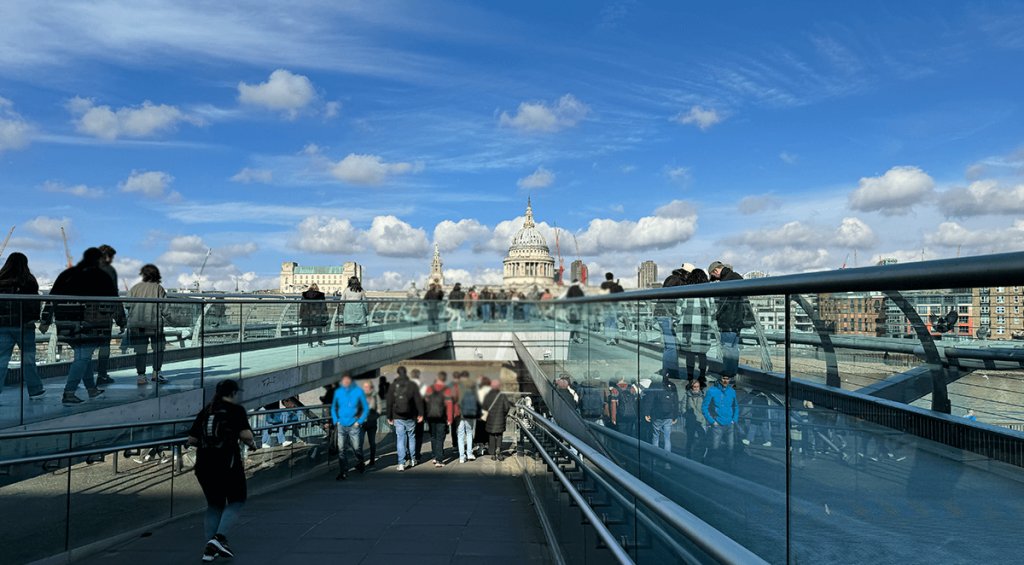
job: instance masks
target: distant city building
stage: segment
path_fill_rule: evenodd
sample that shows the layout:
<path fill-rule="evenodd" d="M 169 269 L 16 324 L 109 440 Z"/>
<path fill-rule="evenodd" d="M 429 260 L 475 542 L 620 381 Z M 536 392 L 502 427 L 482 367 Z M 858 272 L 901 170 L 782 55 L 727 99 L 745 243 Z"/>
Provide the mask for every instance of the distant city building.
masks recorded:
<path fill-rule="evenodd" d="M 887 332 L 886 324 L 887 320 L 886 314 L 885 295 L 879 292 L 820 293 L 817 298 L 817 306 L 819 318 L 824 322 L 828 331 L 834 334 L 849 335 L 880 336 Z"/>
<path fill-rule="evenodd" d="M 571 277 L 569 282 L 576 280 L 584 284 L 588 283 L 588 270 L 586 265 L 580 260 L 576 260 L 571 263 L 570 270 Z"/>
<path fill-rule="evenodd" d="M 901 296 L 918 314 L 930 335 L 942 335 L 944 339 L 972 339 L 978 327 L 977 312 L 982 309 L 973 305 L 977 289 L 959 289 L 937 289 L 921 291 L 901 291 Z M 917 338 L 917 333 L 901 309 L 892 300 L 886 300 L 886 335 L 890 337 Z M 955 331 L 940 333 L 932 327 L 931 316 L 946 316 L 951 311 L 957 312 L 958 317 Z"/>
<path fill-rule="evenodd" d="M 1019 286 L 1011 287 L 984 287 L 972 289 L 971 302 L 978 316 L 976 326 L 974 330 L 976 336 L 994 340 L 1017 339 L 1024 339 L 1024 326 L 1022 322 L 1024 316 L 1021 312 L 1021 308 L 1024 304 L 1024 287 Z"/>
<path fill-rule="evenodd" d="M 280 277 L 280 293 L 293 293 L 305 291 L 311 284 L 316 283 L 321 292 L 330 294 L 344 290 L 350 277 L 355 276 L 363 281 L 363 268 L 355 262 L 345 262 L 340 266 L 308 266 L 304 267 L 294 262 L 283 262 Z"/>
<path fill-rule="evenodd" d="M 442 271 L 443 264 L 440 257 L 437 244 L 436 243 L 433 257 L 431 261 L 431 270 L 427 285 L 434 284 L 440 288 L 444 288 L 444 277 Z"/>
<path fill-rule="evenodd" d="M 895 258 L 881 258 L 878 263 L 877 265 L 880 266 L 894 265 L 898 263 L 898 260 Z"/>
<path fill-rule="evenodd" d="M 658 277 L 658 269 L 657 264 L 653 261 L 648 260 L 642 263 L 638 271 L 638 288 L 642 289 L 657 288 L 661 286 Z"/>
<path fill-rule="evenodd" d="M 550 250 L 543 235 L 536 227 L 533 216 L 532 206 L 529 199 L 523 226 L 511 239 L 508 256 L 504 260 L 503 284 L 507 287 L 513 287 L 521 290 L 535 286 L 546 288 L 553 284 L 555 280 L 555 261 L 550 255 Z"/>

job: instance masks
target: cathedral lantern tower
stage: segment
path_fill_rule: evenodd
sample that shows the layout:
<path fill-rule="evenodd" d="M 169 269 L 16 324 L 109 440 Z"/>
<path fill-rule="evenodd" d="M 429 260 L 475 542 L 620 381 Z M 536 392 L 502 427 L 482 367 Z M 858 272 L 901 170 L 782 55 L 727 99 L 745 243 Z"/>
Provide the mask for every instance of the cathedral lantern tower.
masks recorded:
<path fill-rule="evenodd" d="M 550 255 L 550 251 L 545 238 L 536 225 L 534 220 L 531 201 L 528 201 L 523 227 L 512 237 L 508 255 L 504 261 L 504 286 L 524 290 L 537 285 L 542 289 L 554 284 L 555 275 L 554 260 Z"/>
<path fill-rule="evenodd" d="M 444 278 L 442 272 L 443 263 L 440 257 L 437 244 L 435 242 L 435 248 L 433 257 L 431 261 L 431 272 L 428 280 L 428 284 L 435 284 L 441 289 L 444 285 Z"/>

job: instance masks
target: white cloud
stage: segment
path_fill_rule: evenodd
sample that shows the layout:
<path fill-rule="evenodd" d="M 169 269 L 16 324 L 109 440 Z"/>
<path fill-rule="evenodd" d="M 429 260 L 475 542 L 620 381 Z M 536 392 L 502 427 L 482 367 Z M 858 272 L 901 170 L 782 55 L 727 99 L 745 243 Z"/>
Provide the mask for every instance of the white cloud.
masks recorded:
<path fill-rule="evenodd" d="M 779 251 L 762 257 L 762 268 L 768 271 L 783 272 L 783 273 L 817 271 L 828 269 L 838 268 L 841 264 L 837 265 L 828 251 L 824 249 L 807 249 L 799 250 L 788 247 Z"/>
<path fill-rule="evenodd" d="M 321 220 L 318 216 L 310 216 L 298 224 L 296 233 L 289 241 L 289 246 L 294 249 L 312 253 L 335 254 L 344 254 L 360 252 L 364 250 L 365 234 L 353 227 L 349 220 L 333 218 Z"/>
<path fill-rule="evenodd" d="M 375 217 L 367 234 L 370 244 L 379 255 L 390 257 L 423 257 L 429 253 L 430 245 L 425 231 L 421 228 L 415 228 L 394 216 L 389 215 Z"/>
<path fill-rule="evenodd" d="M 133 171 L 126 181 L 119 184 L 121 191 L 129 193 L 138 192 L 150 198 L 165 198 L 176 199 L 181 197 L 175 190 L 167 194 L 166 190 L 170 183 L 174 180 L 172 176 L 164 172 L 156 171 L 143 172 Z"/>
<path fill-rule="evenodd" d="M 197 117 L 187 115 L 174 106 L 156 105 L 147 100 L 138 108 L 122 107 L 115 111 L 106 105 L 95 107 L 92 100 L 76 97 L 68 102 L 67 107 L 77 118 L 74 122 L 78 131 L 92 135 L 102 139 L 112 140 L 122 136 L 133 137 L 147 137 L 160 131 L 173 128 L 178 122 L 185 121 L 198 125 L 202 125 L 202 120 Z"/>
<path fill-rule="evenodd" d="M 783 151 L 779 156 L 782 161 L 786 163 L 791 165 L 796 164 L 799 160 L 799 155 Z"/>
<path fill-rule="evenodd" d="M 692 179 L 690 172 L 686 167 L 677 167 L 675 168 L 666 168 L 665 173 L 669 180 L 674 183 L 681 186 L 688 185 Z"/>
<path fill-rule="evenodd" d="M 156 264 L 160 267 L 165 280 L 165 286 L 170 286 L 172 269 L 185 268 L 177 277 L 179 287 L 192 287 L 199 276 L 199 272 L 205 259 L 206 263 L 201 279 L 202 290 L 233 290 L 237 287 L 241 291 L 279 288 L 279 277 L 262 277 L 254 272 L 242 272 L 233 262 L 233 258 L 249 256 L 259 250 L 258 244 L 251 242 L 226 245 L 210 249 L 200 236 L 195 235 L 173 237 L 168 245 L 168 250 L 157 259 Z M 208 249 L 211 254 L 206 258 Z"/>
<path fill-rule="evenodd" d="M 85 185 L 66 185 L 57 181 L 50 180 L 43 183 L 40 187 L 43 192 L 70 194 L 69 195 L 86 198 L 98 198 L 104 195 L 103 189 L 91 188 Z"/>
<path fill-rule="evenodd" d="M 939 210 L 948 217 L 965 217 L 981 215 L 1019 215 L 1024 214 L 1024 184 L 1019 184 L 1013 187 L 1002 188 L 996 180 L 985 180 L 972 183 L 966 188 L 954 187 L 938 195 L 938 202 Z"/>
<path fill-rule="evenodd" d="M 329 119 L 337 117 L 340 113 L 341 104 L 335 101 L 331 101 L 326 103 L 324 110 L 324 116 Z"/>
<path fill-rule="evenodd" d="M 620 167 L 623 174 L 629 174 L 634 171 L 636 170 L 636 166 L 631 165 L 627 165 L 627 166 Z"/>
<path fill-rule="evenodd" d="M 256 169 L 244 168 L 242 171 L 231 177 L 231 181 L 245 183 L 247 184 L 254 181 L 266 184 L 270 184 L 273 180 L 273 175 L 271 170 L 261 169 Z"/>
<path fill-rule="evenodd" d="M 17 149 L 27 145 L 35 133 L 35 129 L 32 125 L 25 121 L 22 116 L 13 110 L 13 104 L 10 100 L 0 97 L 0 152 L 9 149 Z"/>
<path fill-rule="evenodd" d="M 364 287 L 368 290 L 374 290 L 381 291 L 390 290 L 392 291 L 403 290 L 409 286 L 410 279 L 400 273 L 392 271 L 384 271 L 381 276 L 367 279 L 362 282 Z"/>
<path fill-rule="evenodd" d="M 543 167 L 538 167 L 538 169 L 532 174 L 518 180 L 517 184 L 520 188 L 527 189 L 546 187 L 552 184 L 555 179 L 555 174 Z"/>
<path fill-rule="evenodd" d="M 300 111 L 310 105 L 317 97 L 315 89 L 309 79 L 302 75 L 296 75 L 284 69 L 278 69 L 271 74 L 268 81 L 257 85 L 250 85 L 240 81 L 238 86 L 240 102 L 263 107 L 273 110 L 283 110 L 290 119 L 294 119 Z"/>
<path fill-rule="evenodd" d="M 590 222 L 586 231 L 577 236 L 581 254 L 592 256 L 611 251 L 637 251 L 668 248 L 687 241 L 695 234 L 697 226 L 697 215 L 693 206 L 686 202 L 678 200 L 657 209 L 654 216 L 643 217 L 637 221 L 625 220 L 595 219 Z"/>
<path fill-rule="evenodd" d="M 528 131 L 556 132 L 576 125 L 590 113 L 590 108 L 569 93 L 560 98 L 556 105 L 549 107 L 546 102 L 542 101 L 531 103 L 524 102 L 520 104 L 516 115 L 512 117 L 506 112 L 502 112 L 498 125 Z"/>
<path fill-rule="evenodd" d="M 423 164 L 419 162 L 414 164 L 406 163 L 385 163 L 380 156 L 370 155 L 358 155 L 351 153 L 341 161 L 330 165 L 330 171 L 332 175 L 341 180 L 350 184 L 361 185 L 381 185 L 387 177 L 412 172 L 420 172 L 423 168 Z"/>
<path fill-rule="evenodd" d="M 988 167 L 983 163 L 978 163 L 968 166 L 965 172 L 965 175 L 968 180 L 976 180 L 986 175 L 988 171 Z"/>
<path fill-rule="evenodd" d="M 24 223 L 24 228 L 45 238 L 53 240 L 61 240 L 62 237 L 61 228 L 62 226 L 70 239 L 71 237 L 72 221 L 69 217 L 64 217 L 57 219 L 44 216 L 40 216 Z"/>
<path fill-rule="evenodd" d="M 117 272 L 119 279 L 116 283 L 120 290 L 126 283 L 129 288 L 142 280 L 139 274 L 140 269 L 145 263 L 141 260 L 129 257 L 123 257 L 120 255 L 116 255 L 112 265 Z M 161 271 L 161 278 L 169 274 Z"/>
<path fill-rule="evenodd" d="M 961 226 L 955 222 L 942 222 L 935 231 L 924 235 L 925 244 L 950 248 L 962 246 L 967 250 L 969 255 L 983 254 L 993 252 L 1014 252 L 1024 250 L 1024 220 L 1015 220 L 1011 227 L 1003 229 L 979 230 L 971 230 Z"/>
<path fill-rule="evenodd" d="M 624 206 L 620 204 L 619 204 L 608 205 L 610 209 L 615 212 L 622 213 L 624 212 Z"/>
<path fill-rule="evenodd" d="M 750 195 L 745 197 L 738 202 L 737 207 L 740 214 L 749 215 L 754 214 L 771 209 L 777 209 L 781 207 L 783 200 L 771 193 L 757 195 Z"/>
<path fill-rule="evenodd" d="M 681 112 L 671 119 L 671 120 L 683 125 L 691 124 L 695 125 L 703 131 L 720 122 L 725 118 L 714 109 L 710 108 L 706 110 L 701 105 L 695 105 L 687 112 Z"/>
<path fill-rule="evenodd" d="M 503 269 L 491 268 L 479 269 L 472 272 L 464 269 L 443 269 L 443 274 L 445 278 L 446 284 L 461 283 L 465 291 L 470 286 L 499 286 L 503 284 L 504 276 Z"/>
<path fill-rule="evenodd" d="M 731 245 L 742 245 L 754 249 L 769 249 L 782 248 L 807 250 L 817 248 L 829 243 L 837 246 L 869 249 L 878 242 L 872 229 L 858 218 L 844 218 L 840 226 L 834 230 L 804 225 L 798 221 L 789 222 L 780 227 L 747 231 L 737 235 L 725 238 L 724 242 Z"/>
<path fill-rule="evenodd" d="M 665 218 L 674 218 L 679 219 L 692 217 L 696 216 L 696 209 L 691 203 L 681 200 L 673 200 L 673 201 L 656 209 L 654 215 Z"/>
<path fill-rule="evenodd" d="M 477 242 L 473 244 L 473 251 L 477 253 L 493 251 L 505 255 L 508 251 L 512 238 L 523 226 L 526 216 L 519 216 L 510 220 L 503 221 L 496 225 L 489 239 L 485 242 Z M 544 222 L 537 222 L 535 226 L 545 238 L 549 247 L 553 252 L 555 241 L 555 232 L 552 226 Z M 565 237 L 572 238 L 565 230 L 560 230 L 562 234 L 562 245 L 567 245 Z"/>
<path fill-rule="evenodd" d="M 476 219 L 463 219 L 456 223 L 450 220 L 444 220 L 435 227 L 433 235 L 433 242 L 438 245 L 439 251 L 443 253 L 456 250 L 467 241 L 485 239 L 489 237 L 491 233 L 487 226 L 480 224 Z"/>
<path fill-rule="evenodd" d="M 879 211 L 885 215 L 904 215 L 910 213 L 914 205 L 924 201 L 932 196 L 935 184 L 933 179 L 919 168 L 911 166 L 898 166 L 891 169 L 879 177 L 866 177 L 861 179 L 858 188 L 848 196 L 848 206 L 852 209 L 862 211 Z"/>

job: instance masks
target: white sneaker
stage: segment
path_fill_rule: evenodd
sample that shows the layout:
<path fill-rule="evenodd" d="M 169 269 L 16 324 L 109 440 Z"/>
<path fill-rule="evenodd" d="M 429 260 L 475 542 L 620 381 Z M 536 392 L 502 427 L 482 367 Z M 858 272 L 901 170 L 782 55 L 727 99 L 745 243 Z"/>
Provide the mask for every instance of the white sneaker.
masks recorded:
<path fill-rule="evenodd" d="M 765 447 L 771 447 L 772 445 L 773 444 L 769 441 L 766 442 L 762 444 Z"/>
<path fill-rule="evenodd" d="M 464 458 L 460 458 L 459 461 L 461 463 L 466 463 L 467 459 L 463 457 Z"/>
<path fill-rule="evenodd" d="M 405 469 L 405 465 L 400 463 L 400 464 L 397 465 L 397 471 L 399 472 L 403 472 Z"/>
<path fill-rule="evenodd" d="M 467 458 L 467 460 L 472 461 L 476 459 L 475 455 L 474 455 L 471 453 L 470 453 Z"/>
<path fill-rule="evenodd" d="M 408 465 L 409 468 L 415 467 L 416 466 L 418 462 L 416 459 L 411 459 Z"/>
<path fill-rule="evenodd" d="M 286 441 L 281 444 L 282 447 L 287 447 L 293 444 L 293 442 L 291 441 Z"/>
<path fill-rule="evenodd" d="M 750 441 L 746 439 L 743 439 L 741 440 L 744 445 L 749 445 L 751 443 Z"/>

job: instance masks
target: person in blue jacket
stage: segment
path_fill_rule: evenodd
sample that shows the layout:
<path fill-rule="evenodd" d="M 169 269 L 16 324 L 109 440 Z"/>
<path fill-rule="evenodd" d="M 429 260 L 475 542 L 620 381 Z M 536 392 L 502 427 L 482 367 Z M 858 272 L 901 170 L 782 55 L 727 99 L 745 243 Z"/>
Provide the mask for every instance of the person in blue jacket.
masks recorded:
<path fill-rule="evenodd" d="M 335 391 L 332 403 L 331 412 L 332 419 L 337 428 L 338 438 L 338 454 L 340 465 L 340 471 L 335 480 L 343 480 L 348 478 L 348 463 L 346 457 L 346 450 L 351 450 L 356 461 L 355 468 L 361 475 L 365 469 L 362 451 L 363 433 L 362 425 L 365 421 L 369 412 L 369 407 L 367 399 L 361 387 L 354 385 L 351 375 L 346 372 L 342 377 L 341 386 Z"/>
<path fill-rule="evenodd" d="M 734 447 L 734 430 L 738 415 L 738 404 L 735 390 L 730 385 L 730 375 L 721 375 L 716 384 L 707 390 L 702 406 L 702 412 L 710 427 L 709 432 L 710 448 L 709 453 L 718 453 L 724 438 L 726 460 L 731 462 L 731 457 Z"/>

